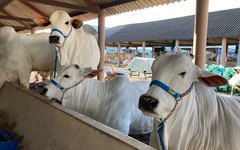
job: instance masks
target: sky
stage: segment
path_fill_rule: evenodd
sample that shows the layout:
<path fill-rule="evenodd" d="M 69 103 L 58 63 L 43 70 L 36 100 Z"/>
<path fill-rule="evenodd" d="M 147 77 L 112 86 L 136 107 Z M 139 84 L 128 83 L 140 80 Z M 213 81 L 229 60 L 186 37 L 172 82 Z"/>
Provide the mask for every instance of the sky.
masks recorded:
<path fill-rule="evenodd" d="M 126 24 L 130 24 L 137 23 L 154 21 L 180 17 L 184 16 L 193 15 L 195 14 L 196 2 L 196 0 L 185 0 L 187 1 L 176 2 L 172 4 L 158 6 L 140 10 L 130 12 L 112 16 L 106 17 L 105 22 L 105 26 L 108 27 L 112 27 Z M 209 0 L 209 12 L 221 10 L 223 10 L 235 8 L 240 8 L 240 0 Z M 86 24 L 94 25 L 98 26 L 98 22 L 97 19 L 96 19 L 84 22 Z"/>

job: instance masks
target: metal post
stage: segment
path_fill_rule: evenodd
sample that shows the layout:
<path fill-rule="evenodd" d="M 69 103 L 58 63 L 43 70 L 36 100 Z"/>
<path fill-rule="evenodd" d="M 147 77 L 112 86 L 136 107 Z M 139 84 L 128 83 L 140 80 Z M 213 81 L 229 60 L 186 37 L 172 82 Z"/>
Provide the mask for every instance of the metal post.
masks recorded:
<path fill-rule="evenodd" d="M 120 66 L 121 57 L 120 56 L 120 51 L 121 45 L 118 41 L 117 46 L 118 44 L 117 50 L 117 54 L 118 58 L 117 62 L 117 66 Z"/>
<path fill-rule="evenodd" d="M 204 69 L 206 56 L 206 52 L 207 34 L 208 14 L 208 8 L 209 0 L 197 0 L 196 10 L 194 28 L 194 34 L 193 51 L 195 56 L 194 63 L 202 69 Z"/>
<path fill-rule="evenodd" d="M 179 45 L 180 41 L 178 40 L 176 40 L 175 43 L 175 50 L 176 52 L 179 51 Z"/>
<path fill-rule="evenodd" d="M 105 42 L 105 12 L 102 8 L 102 10 L 99 10 L 98 17 L 98 43 L 100 51 L 100 62 L 98 66 L 99 71 L 100 70 L 104 70 L 104 58 Z M 104 79 L 104 71 L 103 71 L 99 73 L 97 77 L 98 80 L 103 81 Z"/>
<path fill-rule="evenodd" d="M 142 57 L 145 57 L 145 47 L 146 43 L 144 42 L 142 42 Z"/>
<path fill-rule="evenodd" d="M 220 64 L 223 66 L 225 66 L 227 61 L 226 52 L 227 43 L 227 39 L 225 38 L 223 38 L 222 41 L 222 52 L 220 56 Z"/>
<path fill-rule="evenodd" d="M 240 66 L 240 39 L 239 37 L 239 41 L 238 52 L 237 62 L 236 66 Z"/>

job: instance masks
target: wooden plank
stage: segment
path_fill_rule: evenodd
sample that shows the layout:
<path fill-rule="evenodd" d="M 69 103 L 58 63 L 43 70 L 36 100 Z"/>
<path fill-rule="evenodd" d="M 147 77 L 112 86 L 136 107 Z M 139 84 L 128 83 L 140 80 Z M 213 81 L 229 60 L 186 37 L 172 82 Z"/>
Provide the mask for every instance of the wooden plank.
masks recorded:
<path fill-rule="evenodd" d="M 83 0 L 88 7 L 93 8 L 97 8 L 97 7 L 93 1 L 89 0 Z"/>
<path fill-rule="evenodd" d="M 0 11 L 6 15 L 8 16 L 6 17 L 11 17 L 9 18 L 13 17 L 13 16 L 2 8 L 0 8 Z M 18 21 L 19 23 L 24 26 L 27 26 L 27 24 L 19 20 Z M 11 20 L 15 20 L 13 19 L 8 19 Z M 16 18 L 18 18 L 17 16 Z M 4 19 L 3 17 L 2 19 Z M 17 21 L 17 20 L 16 19 L 16 21 Z"/>
<path fill-rule="evenodd" d="M 0 15 L 0 19 L 5 19 L 9 20 L 22 21 L 29 22 L 33 22 L 32 19 L 26 18 L 15 17 L 13 16 L 8 16 Z"/>
<path fill-rule="evenodd" d="M 101 5 L 100 4 L 100 9 L 105 9 L 111 7 L 118 6 L 116 5 L 126 4 L 127 3 L 137 1 L 135 0 L 117 0 L 115 1 Z"/>
<path fill-rule="evenodd" d="M 81 15 L 86 14 L 86 12 L 78 11 L 71 11 L 73 12 L 69 12 L 69 16 L 72 17 L 78 16 Z"/>
<path fill-rule="evenodd" d="M 79 10 L 85 12 L 97 13 L 99 11 L 96 9 L 94 9 L 87 7 L 80 6 L 68 3 L 58 1 L 54 0 L 26 0 L 28 1 L 42 4 L 46 5 L 57 6 L 61 7 L 74 9 Z"/>
<path fill-rule="evenodd" d="M 31 9 L 39 14 L 43 17 L 47 18 L 50 17 L 43 12 L 28 2 L 24 0 L 20 0 L 18 1 L 22 3 Z"/>
<path fill-rule="evenodd" d="M 3 8 L 10 4 L 13 0 L 1 0 L 0 3 L 0 8 Z"/>
<path fill-rule="evenodd" d="M 26 29 L 25 27 L 19 26 L 10 26 L 13 27 L 16 31 Z M 9 25 L 5 25 L 0 23 L 0 27 L 8 26 Z"/>

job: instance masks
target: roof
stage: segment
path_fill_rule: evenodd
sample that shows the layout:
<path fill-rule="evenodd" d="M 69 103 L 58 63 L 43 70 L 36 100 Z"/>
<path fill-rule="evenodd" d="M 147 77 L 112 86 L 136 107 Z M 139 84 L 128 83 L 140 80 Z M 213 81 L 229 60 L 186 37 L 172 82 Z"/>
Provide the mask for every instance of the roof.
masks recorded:
<path fill-rule="evenodd" d="M 158 21 L 143 23 L 132 24 L 121 26 L 114 27 L 107 30 L 105 35 L 112 35 L 110 36 L 106 36 L 106 43 L 126 42 L 130 43 L 147 41 L 148 44 L 152 42 L 157 45 L 156 41 L 160 45 L 162 44 L 171 45 L 174 40 L 178 39 L 182 41 L 182 45 L 185 42 L 186 45 L 191 45 L 192 43 L 194 27 L 194 15 L 189 16 L 177 18 Z M 221 43 L 221 38 L 225 37 L 228 38 L 228 43 L 233 43 L 238 44 L 239 39 L 240 35 L 240 7 L 235 9 L 231 9 L 222 11 L 210 12 L 208 19 L 208 31 L 207 36 L 209 39 L 208 41 L 210 45 L 217 44 Z M 219 40 L 212 40 L 217 39 Z"/>
<path fill-rule="evenodd" d="M 9 0 L 0 0 L 0 27 L 6 25 L 11 26 L 15 28 L 15 30 L 28 29 L 37 26 L 33 23 L 32 19 L 38 18 L 40 17 L 44 17 L 48 18 L 54 11 L 59 10 L 63 10 L 69 13 L 72 17 L 76 16 L 83 21 L 89 20 L 97 18 L 97 14 L 99 9 L 105 9 L 105 16 L 109 16 L 131 11 L 151 7 L 171 3 L 182 0 L 66 0 Z"/>

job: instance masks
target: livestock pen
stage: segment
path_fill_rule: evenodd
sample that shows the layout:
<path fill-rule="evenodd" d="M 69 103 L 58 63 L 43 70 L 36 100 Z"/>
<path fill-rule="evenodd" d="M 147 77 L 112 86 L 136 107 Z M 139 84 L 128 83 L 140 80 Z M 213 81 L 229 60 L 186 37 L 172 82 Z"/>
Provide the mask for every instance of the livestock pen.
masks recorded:
<path fill-rule="evenodd" d="M 14 84 L 10 82 L 6 82 L 0 90 L 0 127 L 9 128 L 19 137 L 20 143 L 20 147 L 23 149 L 32 149 L 36 150 L 39 149 L 58 149 L 71 150 L 75 149 L 88 150 L 119 150 L 126 150 L 137 149 L 148 150 L 153 148 L 130 137 L 119 132 L 83 115 L 63 107 L 55 102 L 51 102 L 42 96 L 31 91 Z"/>

